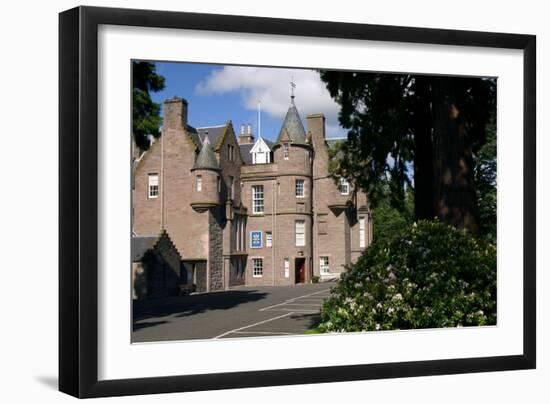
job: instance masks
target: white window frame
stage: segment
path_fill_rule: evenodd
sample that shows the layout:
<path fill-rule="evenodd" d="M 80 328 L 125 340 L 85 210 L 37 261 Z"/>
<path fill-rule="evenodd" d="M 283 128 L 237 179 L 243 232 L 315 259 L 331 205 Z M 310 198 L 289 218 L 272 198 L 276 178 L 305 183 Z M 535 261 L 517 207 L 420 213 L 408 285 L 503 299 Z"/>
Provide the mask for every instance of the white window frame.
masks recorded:
<path fill-rule="evenodd" d="M 265 246 L 268 247 L 272 247 L 272 232 L 270 231 L 266 231 L 265 234 Z"/>
<path fill-rule="evenodd" d="M 359 217 L 359 247 L 361 248 L 365 248 L 366 246 L 366 232 L 365 234 L 366 226 L 365 217 Z"/>
<path fill-rule="evenodd" d="M 159 192 L 159 175 L 155 173 L 151 173 L 149 174 L 148 175 L 148 198 L 150 199 L 154 199 L 158 198 Z"/>
<path fill-rule="evenodd" d="M 305 220 L 296 220 L 295 223 L 295 245 L 298 247 L 302 247 L 306 245 L 306 237 Z"/>
<path fill-rule="evenodd" d="M 305 196 L 305 180 L 303 179 L 296 179 L 295 182 L 295 194 L 296 198 L 304 198 Z M 299 185 L 300 183 L 300 187 Z"/>
<path fill-rule="evenodd" d="M 349 195 L 349 183 L 347 179 L 343 177 L 340 177 L 340 181 L 339 186 L 341 195 Z"/>
<path fill-rule="evenodd" d="M 289 158 L 289 143 L 283 143 L 283 156 L 284 160 L 288 160 Z"/>
<path fill-rule="evenodd" d="M 259 278 L 263 277 L 263 258 L 257 257 L 256 258 L 252 258 L 252 274 L 254 278 Z"/>
<path fill-rule="evenodd" d="M 326 275 L 330 274 L 330 257 L 328 256 L 321 256 L 319 257 L 320 269 L 320 275 Z"/>
<path fill-rule="evenodd" d="M 253 185 L 252 188 L 252 198 L 253 214 L 263 214 L 265 206 L 264 205 L 264 189 L 263 185 Z"/>
<path fill-rule="evenodd" d="M 196 175 L 196 181 L 195 188 L 197 192 L 202 192 L 202 175 Z"/>

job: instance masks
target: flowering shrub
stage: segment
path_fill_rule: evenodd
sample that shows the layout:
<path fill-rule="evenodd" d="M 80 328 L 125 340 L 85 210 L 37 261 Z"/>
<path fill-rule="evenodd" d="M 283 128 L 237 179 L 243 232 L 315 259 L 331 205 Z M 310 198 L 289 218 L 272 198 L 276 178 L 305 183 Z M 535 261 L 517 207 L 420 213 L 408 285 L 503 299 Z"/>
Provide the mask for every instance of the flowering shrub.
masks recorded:
<path fill-rule="evenodd" d="M 486 241 L 474 238 L 467 233 L 437 222 L 420 221 L 400 231 L 393 238 L 374 242 L 356 262 L 347 269 L 331 292 L 331 297 L 323 304 L 319 331 L 326 332 L 385 330 L 490 325 L 496 324 L 496 247 Z"/>

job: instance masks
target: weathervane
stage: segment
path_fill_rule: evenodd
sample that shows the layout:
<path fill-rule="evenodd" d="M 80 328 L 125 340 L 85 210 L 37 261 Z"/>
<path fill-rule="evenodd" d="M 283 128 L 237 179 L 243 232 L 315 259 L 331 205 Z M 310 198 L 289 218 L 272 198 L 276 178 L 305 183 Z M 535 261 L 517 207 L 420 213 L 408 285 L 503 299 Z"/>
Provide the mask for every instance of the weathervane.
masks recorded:
<path fill-rule="evenodd" d="M 294 91 L 295 87 L 296 89 L 296 84 L 294 82 L 293 77 L 292 75 L 290 84 L 291 86 L 291 99 L 294 99 L 295 98 Z"/>

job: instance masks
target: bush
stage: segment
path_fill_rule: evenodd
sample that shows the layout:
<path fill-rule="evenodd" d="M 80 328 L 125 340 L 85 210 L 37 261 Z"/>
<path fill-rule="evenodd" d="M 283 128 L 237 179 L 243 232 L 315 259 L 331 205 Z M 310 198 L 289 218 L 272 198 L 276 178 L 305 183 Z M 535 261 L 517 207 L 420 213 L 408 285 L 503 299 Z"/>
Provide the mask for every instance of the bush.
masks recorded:
<path fill-rule="evenodd" d="M 496 324 L 496 247 L 486 241 L 474 238 L 467 233 L 437 222 L 421 221 L 399 231 L 393 238 L 374 242 L 365 252 L 341 277 L 337 285 L 332 289 L 330 298 L 323 304 L 319 329 L 323 332 L 386 330 L 491 325 Z"/>

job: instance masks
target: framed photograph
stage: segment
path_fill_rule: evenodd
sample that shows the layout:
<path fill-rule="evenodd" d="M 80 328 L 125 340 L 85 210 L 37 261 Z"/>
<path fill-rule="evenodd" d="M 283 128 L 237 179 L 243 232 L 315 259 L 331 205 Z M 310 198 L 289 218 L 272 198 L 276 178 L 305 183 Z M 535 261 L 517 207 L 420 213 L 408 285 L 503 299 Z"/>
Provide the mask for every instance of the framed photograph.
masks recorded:
<path fill-rule="evenodd" d="M 143 10 L 80 7 L 60 13 L 60 65 L 59 145 L 60 149 L 59 390 L 80 398 L 527 369 L 536 367 L 535 218 L 536 37 L 526 35 Z"/>

